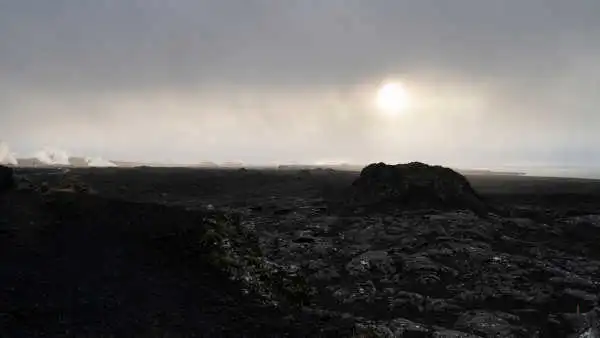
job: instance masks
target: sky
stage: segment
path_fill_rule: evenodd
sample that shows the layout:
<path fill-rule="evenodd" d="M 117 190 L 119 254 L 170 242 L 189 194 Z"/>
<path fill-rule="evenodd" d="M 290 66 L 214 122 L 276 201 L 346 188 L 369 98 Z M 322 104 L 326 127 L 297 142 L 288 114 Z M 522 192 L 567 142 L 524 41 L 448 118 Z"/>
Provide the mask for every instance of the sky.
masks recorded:
<path fill-rule="evenodd" d="M 490 168 L 517 166 L 555 166 L 600 167 L 600 38 L 600 0 L 515 0 L 493 1 L 469 0 L 285 0 L 0 0 L 0 137 L 20 157 L 50 146 L 78 156 L 101 156 L 107 159 L 180 163 L 239 161 L 250 164 L 338 162 L 360 163 L 421 161 L 438 164 Z M 374 103 L 378 87 L 390 81 L 401 82 L 410 98 L 408 108 L 394 116 L 382 112 Z"/>

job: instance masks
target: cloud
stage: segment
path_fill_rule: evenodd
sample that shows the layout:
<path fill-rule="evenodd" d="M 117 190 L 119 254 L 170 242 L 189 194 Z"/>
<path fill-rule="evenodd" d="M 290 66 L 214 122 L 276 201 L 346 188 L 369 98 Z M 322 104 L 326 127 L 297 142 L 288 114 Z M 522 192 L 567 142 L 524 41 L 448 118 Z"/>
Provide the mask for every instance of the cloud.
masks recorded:
<path fill-rule="evenodd" d="M 579 55 L 594 46 L 590 39 L 599 31 L 595 15 L 600 9 L 596 0 L 581 0 L 568 3 L 556 0 L 508 1 L 493 4 L 467 0 L 448 2 L 438 0 L 410 1 L 378 1 L 367 4 L 362 1 L 304 1 L 294 0 L 279 4 L 264 0 L 219 2 L 182 0 L 177 2 L 95 1 L 62 0 L 48 4 L 15 0 L 8 3 L 0 21 L 6 46 L 2 70 L 17 80 L 77 88 L 146 87 L 205 85 L 223 83 L 313 85 L 317 82 L 328 84 L 357 81 L 365 77 L 395 71 L 411 73 L 422 70 L 458 72 L 485 78 L 509 77 L 516 81 L 515 74 L 544 76 L 568 67 L 575 50 Z"/>
<path fill-rule="evenodd" d="M 597 19 L 600 3 L 595 0 L 545 0 L 486 2 L 474 0 L 381 0 L 370 2 L 356 0 L 302 1 L 233 0 L 213 1 L 56 0 L 51 3 L 27 0 L 8 0 L 0 13 L 0 44 L 4 46 L 0 62 L 0 135 L 22 152 L 34 151 L 44 144 L 54 144 L 78 154 L 98 154 L 111 159 L 145 159 L 193 162 L 198 160 L 268 162 L 275 159 L 313 162 L 323 158 L 351 158 L 363 161 L 380 158 L 427 158 L 433 161 L 478 160 L 501 163 L 534 157 L 541 161 L 592 161 L 593 156 L 570 158 L 557 154 L 564 152 L 587 154 L 600 146 L 595 135 L 600 118 L 595 109 L 600 103 L 595 91 L 600 68 L 596 60 L 600 57 L 600 23 Z M 376 86 L 386 78 L 402 78 L 421 108 L 395 121 L 383 120 L 369 105 Z"/>

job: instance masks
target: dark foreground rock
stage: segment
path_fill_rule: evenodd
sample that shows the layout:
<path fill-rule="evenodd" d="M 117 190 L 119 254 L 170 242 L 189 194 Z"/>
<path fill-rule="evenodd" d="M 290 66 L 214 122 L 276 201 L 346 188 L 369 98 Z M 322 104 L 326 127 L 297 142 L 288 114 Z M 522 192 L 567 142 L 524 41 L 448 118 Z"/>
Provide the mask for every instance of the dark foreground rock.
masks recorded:
<path fill-rule="evenodd" d="M 0 193 L 8 190 L 14 186 L 14 173 L 12 168 L 5 166 L 0 165 Z"/>
<path fill-rule="evenodd" d="M 32 336 L 97 336 L 101 335 L 134 336 L 246 336 L 250 337 L 319 336 L 325 323 L 339 320 L 333 317 L 326 320 L 300 310 L 309 302 L 310 295 L 302 278 L 276 266 L 264 259 L 253 231 L 242 224 L 237 216 L 214 211 L 194 211 L 170 206 L 119 201 L 82 193 L 56 192 L 44 194 L 28 191 L 15 191 L 0 197 L 0 262 L 1 298 L 0 335 L 4 337 Z M 344 336 L 340 325 L 334 325 L 332 336 Z M 351 332 L 351 323 L 346 325 L 347 332 Z"/>
<path fill-rule="evenodd" d="M 427 202 L 415 212 L 392 203 L 390 208 L 359 214 L 341 214 L 328 207 L 326 198 L 313 187 L 325 186 L 329 192 L 348 187 L 357 175 L 343 177 L 341 182 L 330 184 L 342 174 L 304 175 L 234 170 L 206 172 L 185 169 L 80 171 L 76 176 L 91 189 L 65 189 L 61 175 L 31 176 L 32 185 L 47 181 L 45 193 L 36 194 L 37 189 L 15 190 L 0 196 L 0 336 L 55 336 L 68 330 L 72 336 L 105 336 L 360 337 L 597 337 L 600 311 L 600 211 L 600 184 L 585 183 L 586 194 L 545 203 L 547 189 L 535 188 L 535 195 L 522 195 L 522 186 L 532 183 L 529 179 L 518 180 L 518 193 L 506 194 L 505 179 L 492 182 L 502 193 L 490 196 L 481 185 L 475 185 L 493 204 L 532 210 L 505 215 L 487 213 L 484 218 L 471 210 L 440 211 Z M 111 185 L 118 188 L 119 199 L 107 198 Z M 564 192 L 551 181 L 544 186 Z M 120 201 L 128 197 L 139 202 Z"/>
<path fill-rule="evenodd" d="M 482 218 L 471 212 L 460 211 L 443 213 L 342 217 L 320 216 L 303 219 L 297 216 L 276 220 L 265 219 L 257 228 L 263 230 L 266 255 L 280 265 L 291 264 L 298 266 L 319 295 L 314 299 L 317 306 L 367 319 L 356 321 L 360 333 L 383 337 L 597 337 L 583 334 L 597 332 L 600 323 L 596 314 L 600 309 L 600 256 L 564 235 L 579 218 L 566 220 L 550 226 L 530 220 L 495 217 Z M 585 221 L 600 225 L 600 219 L 585 216 Z"/>
<path fill-rule="evenodd" d="M 451 169 L 439 166 L 432 166 L 418 162 L 414 162 L 406 164 L 388 165 L 384 163 L 370 164 L 361 171 L 359 178 L 352 183 L 353 190 L 352 201 L 355 205 L 364 207 L 370 210 L 387 210 L 428 209 L 444 210 L 459 209 L 474 210 L 480 212 L 484 212 L 486 208 L 485 204 L 471 186 L 465 177 Z"/>

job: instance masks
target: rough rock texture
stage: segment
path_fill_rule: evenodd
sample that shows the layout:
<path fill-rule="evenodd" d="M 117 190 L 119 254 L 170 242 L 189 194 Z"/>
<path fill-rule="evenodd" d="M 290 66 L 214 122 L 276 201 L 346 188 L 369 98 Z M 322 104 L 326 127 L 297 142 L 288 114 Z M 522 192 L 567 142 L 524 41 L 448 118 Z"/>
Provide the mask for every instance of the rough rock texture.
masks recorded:
<path fill-rule="evenodd" d="M 8 190 L 14 186 L 14 173 L 12 168 L 5 166 L 1 166 L 0 164 L 0 192 L 2 192 Z"/>
<path fill-rule="evenodd" d="M 297 266 L 315 290 L 314 305 L 334 311 L 353 314 L 360 335 L 378 337 L 578 337 L 596 337 L 582 334 L 596 332 L 599 325 L 596 314 L 600 309 L 600 254 L 585 246 L 581 247 L 564 235 L 578 222 L 593 222 L 596 227 L 600 221 L 590 217 L 569 218 L 550 226 L 527 220 L 496 217 L 482 218 L 468 211 L 412 215 L 344 217 L 296 215 L 273 219 L 269 216 L 262 220 L 255 219 L 266 255 L 277 264 Z M 313 239 L 299 241 L 300 237 Z"/>
<path fill-rule="evenodd" d="M 299 337 L 320 335 L 323 322 L 319 316 L 301 310 L 309 295 L 303 279 L 293 272 L 266 260 L 262 254 L 253 230 L 241 223 L 238 216 L 220 211 L 187 210 L 179 207 L 114 200 L 74 191 L 53 191 L 43 195 L 36 192 L 16 190 L 0 197 L 0 269 L 2 306 L 0 320 L 0 337 L 35 336 L 201 336 L 214 337 L 233 336 L 280 337 L 287 333 Z M 333 325 L 333 336 L 345 336 L 339 329 L 345 326 L 350 334 L 353 322 Z M 344 321 L 330 316 L 327 322 Z"/>
<path fill-rule="evenodd" d="M 353 203 L 365 207 L 370 210 L 375 209 L 381 209 L 385 210 L 396 209 L 468 209 L 483 212 L 486 208 L 485 204 L 471 186 L 465 177 L 451 169 L 439 166 L 432 166 L 418 162 L 414 162 L 406 164 L 388 165 L 384 163 L 370 164 L 362 170 L 358 179 L 353 182 Z"/>
<path fill-rule="evenodd" d="M 548 188 L 566 192 L 553 181 L 528 188 L 536 194 L 523 194 L 523 185 L 536 183 L 529 178 L 519 178 L 517 193 L 507 193 L 506 178 L 489 178 L 498 195 L 473 184 L 488 201 L 528 211 L 508 215 L 486 214 L 484 218 L 470 210 L 427 210 L 357 214 L 337 214 L 318 187 L 337 192 L 350 185 L 359 173 L 316 173 L 294 175 L 250 170 L 211 171 L 152 169 L 78 171 L 79 180 L 98 190 L 97 195 L 70 189 L 61 190 L 63 173 L 30 176 L 32 183 L 47 182 L 47 194 L 16 190 L 0 195 L 0 297 L 0 336 L 54 334 L 70 330 L 71 335 L 215 336 L 306 337 L 578 337 L 598 338 L 600 306 L 600 182 L 581 182 L 585 195 L 548 195 Z"/>

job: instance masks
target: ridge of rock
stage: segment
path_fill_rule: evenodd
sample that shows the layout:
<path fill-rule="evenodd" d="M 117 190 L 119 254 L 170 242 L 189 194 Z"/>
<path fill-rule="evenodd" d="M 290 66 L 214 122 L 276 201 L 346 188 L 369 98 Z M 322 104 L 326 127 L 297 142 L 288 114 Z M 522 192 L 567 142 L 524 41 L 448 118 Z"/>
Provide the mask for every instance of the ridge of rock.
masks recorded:
<path fill-rule="evenodd" d="M 440 166 L 434 166 L 419 162 L 391 165 L 380 162 L 370 164 L 361 170 L 360 176 L 352 183 L 352 201 L 354 205 L 375 209 L 388 210 L 393 209 L 400 210 L 431 209 L 448 210 L 465 209 L 482 212 L 488 208 L 485 203 L 472 187 L 466 178 L 452 169 Z"/>

